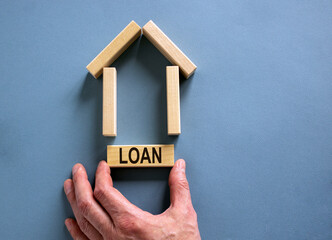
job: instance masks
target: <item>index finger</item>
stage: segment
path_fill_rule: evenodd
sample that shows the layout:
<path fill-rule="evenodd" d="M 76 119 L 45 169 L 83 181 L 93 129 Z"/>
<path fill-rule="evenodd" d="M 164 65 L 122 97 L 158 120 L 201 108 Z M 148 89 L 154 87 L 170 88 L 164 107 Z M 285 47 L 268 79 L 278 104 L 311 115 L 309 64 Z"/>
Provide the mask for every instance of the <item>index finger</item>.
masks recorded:
<path fill-rule="evenodd" d="M 118 215 L 125 212 L 137 213 L 142 210 L 137 207 L 128 201 L 118 190 L 113 187 L 113 183 L 112 179 L 110 175 L 110 169 L 105 161 L 101 161 L 98 166 L 96 173 L 95 186 L 94 195 L 95 197 L 109 214 L 113 220 Z"/>
<path fill-rule="evenodd" d="M 110 218 L 107 214 L 97 202 L 94 198 L 91 186 L 87 178 L 87 174 L 82 164 L 76 164 L 73 168 L 73 179 L 76 199 L 77 205 L 83 216 L 103 235 L 108 233 L 112 231 L 113 224 Z"/>

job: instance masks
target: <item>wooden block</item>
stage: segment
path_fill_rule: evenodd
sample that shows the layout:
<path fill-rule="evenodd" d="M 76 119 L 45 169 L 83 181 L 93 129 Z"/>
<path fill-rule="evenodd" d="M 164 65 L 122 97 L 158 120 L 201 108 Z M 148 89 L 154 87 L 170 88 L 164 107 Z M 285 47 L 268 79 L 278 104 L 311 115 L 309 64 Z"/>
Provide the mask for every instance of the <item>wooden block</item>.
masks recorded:
<path fill-rule="evenodd" d="M 173 64 L 179 66 L 181 72 L 187 79 L 193 74 L 197 67 L 168 37 L 164 34 L 151 19 L 143 28 L 143 34 L 161 53 Z"/>
<path fill-rule="evenodd" d="M 167 66 L 166 69 L 166 80 L 167 102 L 167 117 L 168 135 L 179 135 L 181 132 L 180 111 L 180 97 L 179 76 L 179 67 L 177 66 Z"/>
<path fill-rule="evenodd" d="M 141 30 L 140 26 L 133 21 L 131 21 L 101 52 L 86 66 L 87 70 L 97 79 L 102 73 L 104 67 L 108 67 L 141 35 Z"/>
<path fill-rule="evenodd" d="M 173 144 L 169 145 L 115 145 L 107 145 L 107 162 L 110 167 L 172 167 L 174 164 L 174 145 Z"/>
<path fill-rule="evenodd" d="M 116 136 L 117 132 L 117 75 L 116 68 L 111 67 L 113 68 L 108 67 L 103 69 L 103 131 L 103 135 L 106 136 Z"/>

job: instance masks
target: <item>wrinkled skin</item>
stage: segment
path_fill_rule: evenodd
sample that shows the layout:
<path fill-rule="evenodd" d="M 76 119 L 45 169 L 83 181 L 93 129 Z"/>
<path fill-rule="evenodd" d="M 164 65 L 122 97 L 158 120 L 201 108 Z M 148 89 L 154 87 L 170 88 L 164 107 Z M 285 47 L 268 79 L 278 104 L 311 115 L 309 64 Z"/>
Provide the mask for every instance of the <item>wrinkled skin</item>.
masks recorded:
<path fill-rule="evenodd" d="M 64 189 L 68 200 L 74 213 L 76 220 L 68 218 L 65 221 L 66 226 L 74 240 L 83 240 L 87 239 L 96 240 L 102 239 L 113 240 L 135 239 L 136 240 L 162 240 L 166 239 L 187 240 L 194 240 L 201 239 L 198 227 L 197 216 L 192 204 L 188 183 L 185 172 L 185 161 L 181 159 L 176 162 L 170 173 L 169 180 L 171 204 L 169 208 L 163 213 L 158 215 L 154 215 L 142 210 L 131 203 L 116 189 L 113 186 L 113 182 L 110 173 L 110 169 L 105 161 L 101 161 L 96 172 L 95 189 L 93 190 L 88 180 L 85 168 L 80 163 L 74 166 L 72 171 L 73 179 L 67 179 L 64 183 Z"/>

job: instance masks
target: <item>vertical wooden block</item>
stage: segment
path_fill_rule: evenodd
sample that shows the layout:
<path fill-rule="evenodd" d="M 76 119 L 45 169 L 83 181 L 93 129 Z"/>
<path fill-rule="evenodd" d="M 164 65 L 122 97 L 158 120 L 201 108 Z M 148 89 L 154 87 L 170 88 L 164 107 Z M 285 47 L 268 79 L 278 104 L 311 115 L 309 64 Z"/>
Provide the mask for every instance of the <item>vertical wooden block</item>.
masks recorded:
<path fill-rule="evenodd" d="M 193 74 L 197 67 L 166 35 L 162 32 L 154 22 L 150 20 L 143 28 L 143 34 L 161 53 L 173 64 L 179 66 L 181 72 L 187 79 Z"/>
<path fill-rule="evenodd" d="M 108 67 L 103 69 L 103 127 L 102 131 L 104 136 L 116 136 L 117 134 L 117 75 L 116 68 L 112 68 Z"/>
<path fill-rule="evenodd" d="M 108 67 L 141 35 L 141 30 L 140 26 L 133 21 L 131 21 L 106 47 L 86 66 L 87 70 L 97 79 L 102 73 L 104 67 Z"/>
<path fill-rule="evenodd" d="M 180 90 L 179 83 L 180 85 L 179 78 L 179 67 L 177 66 L 167 66 L 166 69 L 166 78 L 167 100 L 167 119 L 168 131 L 168 135 L 179 135 L 181 132 L 180 109 Z"/>
<path fill-rule="evenodd" d="M 110 167 L 172 167 L 174 164 L 174 144 L 168 145 L 107 145 L 107 162 Z"/>

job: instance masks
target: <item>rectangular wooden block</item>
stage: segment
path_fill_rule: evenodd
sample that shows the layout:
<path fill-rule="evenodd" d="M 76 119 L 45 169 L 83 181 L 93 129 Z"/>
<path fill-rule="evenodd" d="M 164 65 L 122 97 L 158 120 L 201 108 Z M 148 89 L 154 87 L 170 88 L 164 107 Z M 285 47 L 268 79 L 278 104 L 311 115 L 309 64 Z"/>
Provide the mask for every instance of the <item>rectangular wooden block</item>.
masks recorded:
<path fill-rule="evenodd" d="M 141 30 L 140 26 L 133 21 L 131 21 L 106 47 L 86 66 L 87 70 L 97 79 L 102 73 L 104 67 L 108 67 L 141 35 Z"/>
<path fill-rule="evenodd" d="M 166 80 L 167 102 L 167 119 L 168 135 L 179 135 L 181 132 L 180 111 L 180 97 L 179 76 L 179 67 L 177 66 L 167 66 L 166 69 Z"/>
<path fill-rule="evenodd" d="M 143 28 L 143 34 L 161 53 L 173 64 L 179 66 L 181 72 L 187 79 L 193 74 L 197 67 L 166 35 L 162 32 L 154 22 L 150 20 Z"/>
<path fill-rule="evenodd" d="M 173 144 L 169 145 L 107 145 L 107 162 L 110 167 L 172 167 L 174 164 L 174 145 Z"/>
<path fill-rule="evenodd" d="M 104 136 L 116 136 L 117 132 L 117 75 L 116 68 L 111 67 L 113 68 L 108 67 L 103 69 L 103 127 L 102 131 Z"/>

